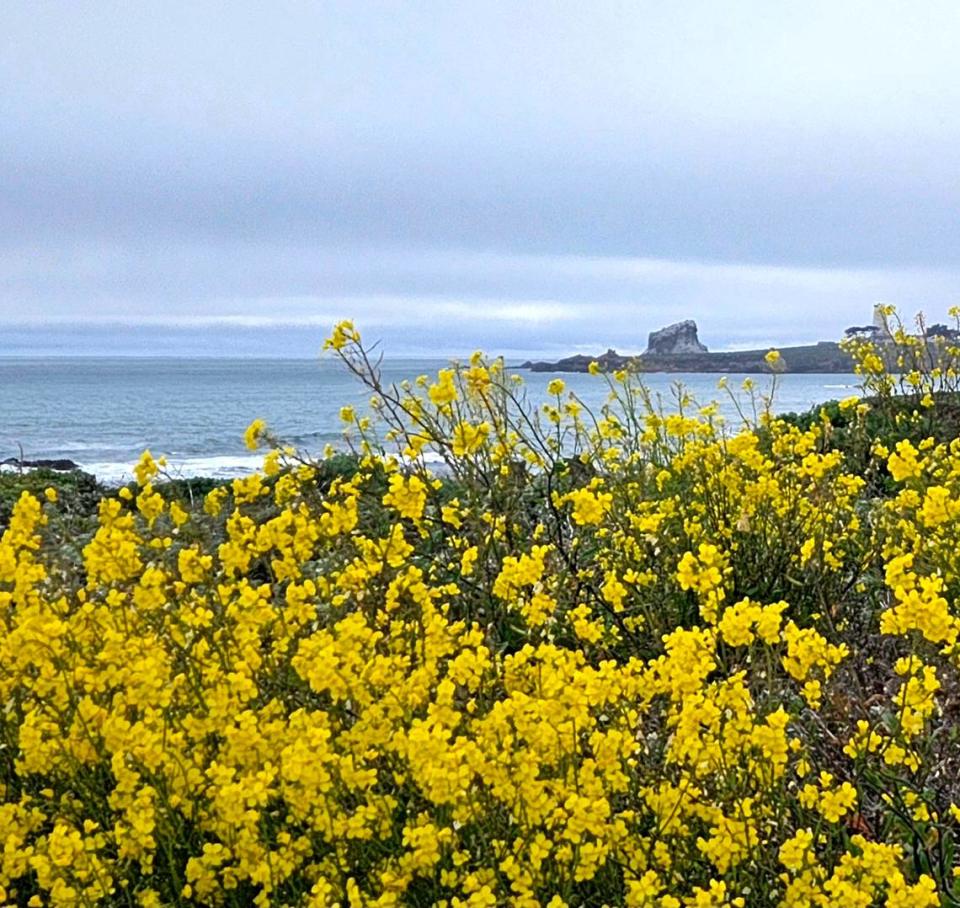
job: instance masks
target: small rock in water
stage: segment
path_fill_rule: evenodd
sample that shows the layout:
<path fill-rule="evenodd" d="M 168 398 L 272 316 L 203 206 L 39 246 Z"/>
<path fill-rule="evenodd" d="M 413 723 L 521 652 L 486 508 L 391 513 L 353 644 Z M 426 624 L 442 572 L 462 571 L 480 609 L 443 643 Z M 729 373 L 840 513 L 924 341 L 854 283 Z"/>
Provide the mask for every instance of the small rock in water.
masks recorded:
<path fill-rule="evenodd" d="M 54 459 L 20 460 L 16 458 L 8 458 L 0 463 L 3 466 L 11 466 L 17 468 L 43 468 L 58 471 L 71 471 L 79 469 L 79 465 L 71 460 L 67 459 Z"/>

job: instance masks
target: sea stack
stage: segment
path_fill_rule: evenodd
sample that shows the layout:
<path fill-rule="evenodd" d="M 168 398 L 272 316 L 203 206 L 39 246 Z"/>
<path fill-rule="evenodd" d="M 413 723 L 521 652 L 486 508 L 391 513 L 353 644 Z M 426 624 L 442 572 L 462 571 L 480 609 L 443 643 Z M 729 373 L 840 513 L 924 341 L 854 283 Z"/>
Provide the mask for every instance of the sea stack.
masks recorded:
<path fill-rule="evenodd" d="M 699 341 L 696 322 L 692 320 L 685 320 L 650 333 L 648 339 L 647 355 L 669 355 L 707 353 L 709 349 Z"/>

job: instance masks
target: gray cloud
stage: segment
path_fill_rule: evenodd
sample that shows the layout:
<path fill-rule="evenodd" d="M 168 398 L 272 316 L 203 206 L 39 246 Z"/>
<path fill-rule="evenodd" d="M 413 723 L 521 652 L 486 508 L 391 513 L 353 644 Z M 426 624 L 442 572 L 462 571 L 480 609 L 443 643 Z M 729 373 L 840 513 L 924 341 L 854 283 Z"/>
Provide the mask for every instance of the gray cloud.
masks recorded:
<path fill-rule="evenodd" d="M 0 297 L 8 321 L 25 327 L 76 322 L 77 298 L 87 304 L 86 321 L 93 325 L 149 326 L 256 330 L 302 326 L 315 348 L 326 329 L 339 318 L 352 317 L 368 337 L 383 340 L 391 351 L 438 350 L 462 353 L 476 347 L 530 352 L 572 348 L 642 349 L 649 331 L 679 317 L 696 317 L 704 340 L 714 348 L 817 340 L 838 336 L 845 326 L 869 321 L 874 301 L 897 303 L 908 316 L 920 310 L 940 319 L 960 287 L 960 269 L 834 268 L 729 264 L 645 258 L 555 255 L 505 255 L 452 249 L 438 252 L 346 250 L 331 253 L 308 246 L 225 243 L 214 247 L 190 244 L 155 250 L 106 245 L 0 254 L 0 268 L 8 277 Z M 220 346 L 227 353 L 235 342 L 226 338 Z M 40 299 L 42 307 L 23 303 Z"/>
<path fill-rule="evenodd" d="M 955 4 L 804 3 L 425 3 L 223 4 L 11 3 L 0 16 L 0 322 L 95 321 L 250 324 L 250 320 L 309 323 L 346 310 L 407 345 L 417 333 L 425 346 L 512 342 L 521 346 L 637 342 L 647 330 L 675 317 L 694 316 L 724 345 L 753 338 L 830 336 L 866 314 L 877 297 L 915 308 L 943 309 L 958 300 L 960 253 L 955 237 L 960 198 L 960 68 L 956 56 L 960 10 Z"/>

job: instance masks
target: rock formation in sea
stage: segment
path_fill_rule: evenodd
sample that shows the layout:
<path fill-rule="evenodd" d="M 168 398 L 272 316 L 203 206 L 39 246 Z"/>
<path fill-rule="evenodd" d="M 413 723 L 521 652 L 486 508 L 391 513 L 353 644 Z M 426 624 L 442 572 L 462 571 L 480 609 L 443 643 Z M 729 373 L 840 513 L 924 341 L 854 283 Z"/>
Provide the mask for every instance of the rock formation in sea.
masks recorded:
<path fill-rule="evenodd" d="M 677 355 L 703 353 L 708 353 L 708 348 L 699 341 L 696 322 L 692 320 L 685 320 L 649 333 L 646 355 Z"/>
<path fill-rule="evenodd" d="M 0 466 L 8 466 L 20 469 L 27 468 L 43 468 L 51 470 L 64 472 L 78 470 L 80 465 L 71 460 L 62 458 L 52 459 L 23 460 L 11 457 L 0 462 Z"/>

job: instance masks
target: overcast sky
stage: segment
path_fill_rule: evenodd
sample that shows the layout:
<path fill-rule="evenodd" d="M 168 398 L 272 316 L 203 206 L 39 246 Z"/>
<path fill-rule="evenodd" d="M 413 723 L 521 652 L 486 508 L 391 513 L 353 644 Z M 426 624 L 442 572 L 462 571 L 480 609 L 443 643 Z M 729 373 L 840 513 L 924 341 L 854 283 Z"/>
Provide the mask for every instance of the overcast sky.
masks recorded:
<path fill-rule="evenodd" d="M 157 325 L 228 326 L 233 333 L 268 324 L 315 346 L 332 320 L 347 315 L 393 350 L 643 348 L 648 331 L 684 317 L 697 319 L 702 340 L 714 348 L 822 339 L 869 320 L 880 299 L 939 318 L 960 300 L 960 5 L 956 2 L 576 2 L 246 2 L 134 3 L 5 1 L 0 6 L 0 324 L 15 325 L 86 322 Z"/>

